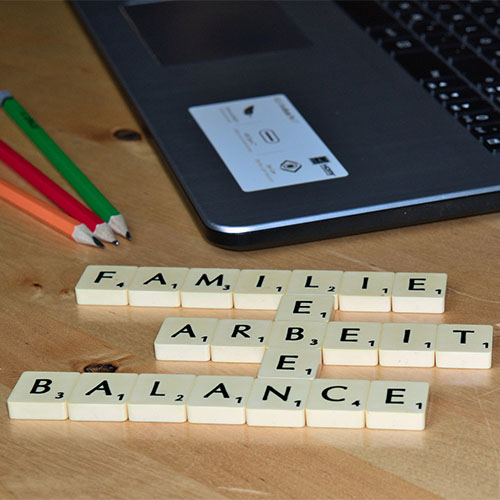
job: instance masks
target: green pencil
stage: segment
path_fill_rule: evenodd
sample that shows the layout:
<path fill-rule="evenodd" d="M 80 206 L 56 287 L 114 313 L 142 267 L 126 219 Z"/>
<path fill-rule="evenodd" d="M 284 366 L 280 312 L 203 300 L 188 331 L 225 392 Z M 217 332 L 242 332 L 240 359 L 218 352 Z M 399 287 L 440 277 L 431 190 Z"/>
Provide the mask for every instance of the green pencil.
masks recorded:
<path fill-rule="evenodd" d="M 61 174 L 79 194 L 95 213 L 111 226 L 114 231 L 130 240 L 130 235 L 124 218 L 75 164 L 47 134 L 11 94 L 6 90 L 1 90 L 0 95 L 0 105 Z"/>

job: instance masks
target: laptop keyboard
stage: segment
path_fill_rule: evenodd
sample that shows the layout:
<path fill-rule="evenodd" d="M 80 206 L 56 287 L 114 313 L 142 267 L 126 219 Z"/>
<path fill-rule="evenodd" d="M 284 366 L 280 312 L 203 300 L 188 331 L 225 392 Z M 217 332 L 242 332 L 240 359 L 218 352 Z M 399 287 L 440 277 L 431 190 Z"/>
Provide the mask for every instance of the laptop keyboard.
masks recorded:
<path fill-rule="evenodd" d="M 492 153 L 500 153 L 500 1 L 397 1 L 377 0 L 373 1 L 337 1 L 338 5 L 346 11 L 369 35 L 422 85 L 433 96 Z"/>

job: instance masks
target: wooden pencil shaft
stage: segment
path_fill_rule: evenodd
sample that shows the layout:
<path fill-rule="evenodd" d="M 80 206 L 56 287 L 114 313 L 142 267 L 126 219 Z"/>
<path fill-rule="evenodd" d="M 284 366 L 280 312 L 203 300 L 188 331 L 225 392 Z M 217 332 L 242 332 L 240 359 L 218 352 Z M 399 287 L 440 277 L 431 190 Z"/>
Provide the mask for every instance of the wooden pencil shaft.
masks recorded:
<path fill-rule="evenodd" d="M 45 202 L 36 198 L 4 180 L 0 179 L 0 198 L 1 198 L 60 232 L 72 238 L 75 227 L 79 225 L 78 221 Z"/>
<path fill-rule="evenodd" d="M 94 232 L 98 224 L 102 224 L 104 221 L 63 189 L 32 164 L 11 148 L 4 142 L 0 139 L 0 160 L 12 169 L 63 210 L 69 215 L 88 226 L 91 231 Z"/>
<path fill-rule="evenodd" d="M 100 217 L 107 222 L 111 216 L 119 214 L 118 210 L 111 204 L 97 188 L 74 163 L 47 134 L 20 104 L 15 98 L 9 97 L 3 101 L 2 106 L 9 115 L 47 158 L 52 164 L 79 194 L 94 211 Z"/>

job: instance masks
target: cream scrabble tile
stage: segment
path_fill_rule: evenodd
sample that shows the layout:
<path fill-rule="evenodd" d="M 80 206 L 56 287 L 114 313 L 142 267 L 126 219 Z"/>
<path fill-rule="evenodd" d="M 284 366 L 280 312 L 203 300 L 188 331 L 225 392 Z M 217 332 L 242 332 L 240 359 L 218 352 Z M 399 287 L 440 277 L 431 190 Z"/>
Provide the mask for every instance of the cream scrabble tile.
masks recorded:
<path fill-rule="evenodd" d="M 254 381 L 254 377 L 244 376 L 226 376 L 208 375 L 206 376 L 198 376 L 188 401 L 187 410 L 189 422 L 194 423 L 223 424 L 244 424 L 246 421 L 246 406 L 249 394 Z"/>
<path fill-rule="evenodd" d="M 160 307 L 179 307 L 181 303 L 180 298 L 180 290 L 189 268 L 181 267 L 139 267 L 129 287 L 129 302 L 131 306 Z"/>
<path fill-rule="evenodd" d="M 326 323 L 330 320 L 333 308 L 334 297 L 326 295 L 318 295 L 286 294 L 282 299 L 276 313 L 275 320 L 280 321 L 321 321 Z"/>
<path fill-rule="evenodd" d="M 286 291 L 292 271 L 285 270 L 243 269 L 240 274 L 234 292 L 234 307 L 238 309 L 248 309 L 275 310 L 277 309 L 282 297 Z"/>
<path fill-rule="evenodd" d="M 218 320 L 219 319 L 213 318 L 170 317 L 165 319 L 154 342 L 155 355 L 157 360 L 207 361 L 211 360 L 210 345 Z"/>
<path fill-rule="evenodd" d="M 181 299 L 182 307 L 189 308 L 216 308 L 227 309 L 233 307 L 233 293 L 240 271 L 236 269 L 206 268 L 192 268 L 188 272 L 184 282 L 181 288 Z"/>
<path fill-rule="evenodd" d="M 295 347 L 285 347 L 273 348 L 269 347 L 265 352 L 258 374 L 258 378 L 266 378 L 307 379 L 311 380 L 319 375 L 321 367 L 321 349 L 303 349 Z"/>
<path fill-rule="evenodd" d="M 339 297 L 339 309 L 345 311 L 360 311 L 389 312 L 391 309 L 391 296 L 394 278 L 394 273 L 390 272 L 345 272 L 342 281 Z"/>
<path fill-rule="evenodd" d="M 287 347 L 309 349 L 321 349 L 326 330 L 327 323 L 323 322 L 307 321 L 274 321 L 268 343 L 268 347 L 281 348 L 287 349 Z"/>
<path fill-rule="evenodd" d="M 295 427 L 301 427 L 305 426 L 305 407 L 310 387 L 311 381 L 307 380 L 289 379 L 262 379 L 255 379 L 247 404 L 247 425 L 252 426 Z"/>
<path fill-rule="evenodd" d="M 229 319 L 221 319 L 218 323 L 211 344 L 211 359 L 215 362 L 230 362 L 253 363 L 260 363 L 264 354 L 273 322 L 270 320 L 251 320 Z"/>
<path fill-rule="evenodd" d="M 443 313 L 445 309 L 445 300 L 447 280 L 447 274 L 441 273 L 403 273 L 399 272 L 395 274 L 394 286 L 392 293 L 392 311 L 397 312 L 422 313 Z"/>
<path fill-rule="evenodd" d="M 344 365 L 367 366 L 376 366 L 378 363 L 378 350 L 380 339 L 382 324 L 375 322 L 329 322 L 327 328 L 327 330 L 323 344 L 323 363 L 326 365 Z"/>
<path fill-rule="evenodd" d="M 368 380 L 322 379 L 317 379 L 312 382 L 311 387 L 306 405 L 306 418 L 307 426 L 313 427 L 348 428 L 363 428 L 365 425 L 365 409 L 367 401 L 370 384 Z"/>
<path fill-rule="evenodd" d="M 137 266 L 88 265 L 75 287 L 76 300 L 78 304 L 85 305 L 128 305 L 128 288 L 138 268 Z"/>
<path fill-rule="evenodd" d="M 68 402 L 68 406 L 69 418 L 72 420 L 87 421 L 123 421 L 127 420 L 127 403 L 137 379 L 139 375 L 130 373 L 83 373 L 79 378 L 76 386 L 73 390 Z"/>
<path fill-rule="evenodd" d="M 51 372 L 27 371 L 21 375 L 7 400 L 9 415 L 11 419 L 63 420 L 68 418 L 68 414 L 67 401 L 80 376 L 80 373 L 74 372 Z"/>
<path fill-rule="evenodd" d="M 433 324 L 388 323 L 383 323 L 381 339 L 379 349 L 379 362 L 381 366 L 390 366 L 394 367 L 398 366 L 411 367 L 430 367 L 434 366 L 435 360 L 435 350 L 437 329 L 437 325 Z"/>
<path fill-rule="evenodd" d="M 436 349 L 436 366 L 442 368 L 461 368 L 484 369 L 491 368 L 492 358 L 493 328 L 491 325 L 477 325 L 443 324 L 438 326 Z"/>
<path fill-rule="evenodd" d="M 185 422 L 187 418 L 186 408 L 187 402 L 196 378 L 196 375 L 184 374 L 140 374 L 127 404 L 128 408 L 128 416 L 130 421 L 151 422 Z"/>
<path fill-rule="evenodd" d="M 343 271 L 329 270 L 293 270 L 287 290 L 287 294 L 301 294 L 312 295 L 316 294 L 325 295 L 332 295 L 334 298 L 334 309 L 338 309 L 338 295 L 343 275 Z"/>
<path fill-rule="evenodd" d="M 366 427 L 373 429 L 390 429 L 413 430 L 423 430 L 425 427 L 425 422 L 427 403 L 429 388 L 429 384 L 425 382 L 391 381 L 384 381 L 378 380 L 371 382 L 366 411 Z"/>

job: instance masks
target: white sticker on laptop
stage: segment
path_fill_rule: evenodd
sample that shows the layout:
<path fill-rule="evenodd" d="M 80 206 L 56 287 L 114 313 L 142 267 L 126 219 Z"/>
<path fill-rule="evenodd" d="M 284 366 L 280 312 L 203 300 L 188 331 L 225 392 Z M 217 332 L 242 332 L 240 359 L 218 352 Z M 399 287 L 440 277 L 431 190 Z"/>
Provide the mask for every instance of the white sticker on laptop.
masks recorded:
<path fill-rule="evenodd" d="M 331 151 L 318 136 L 284 94 L 273 95 L 190 107 L 189 111 L 225 164 L 243 191 L 250 192 L 298 184 L 336 179 L 347 176 L 347 172 Z"/>

